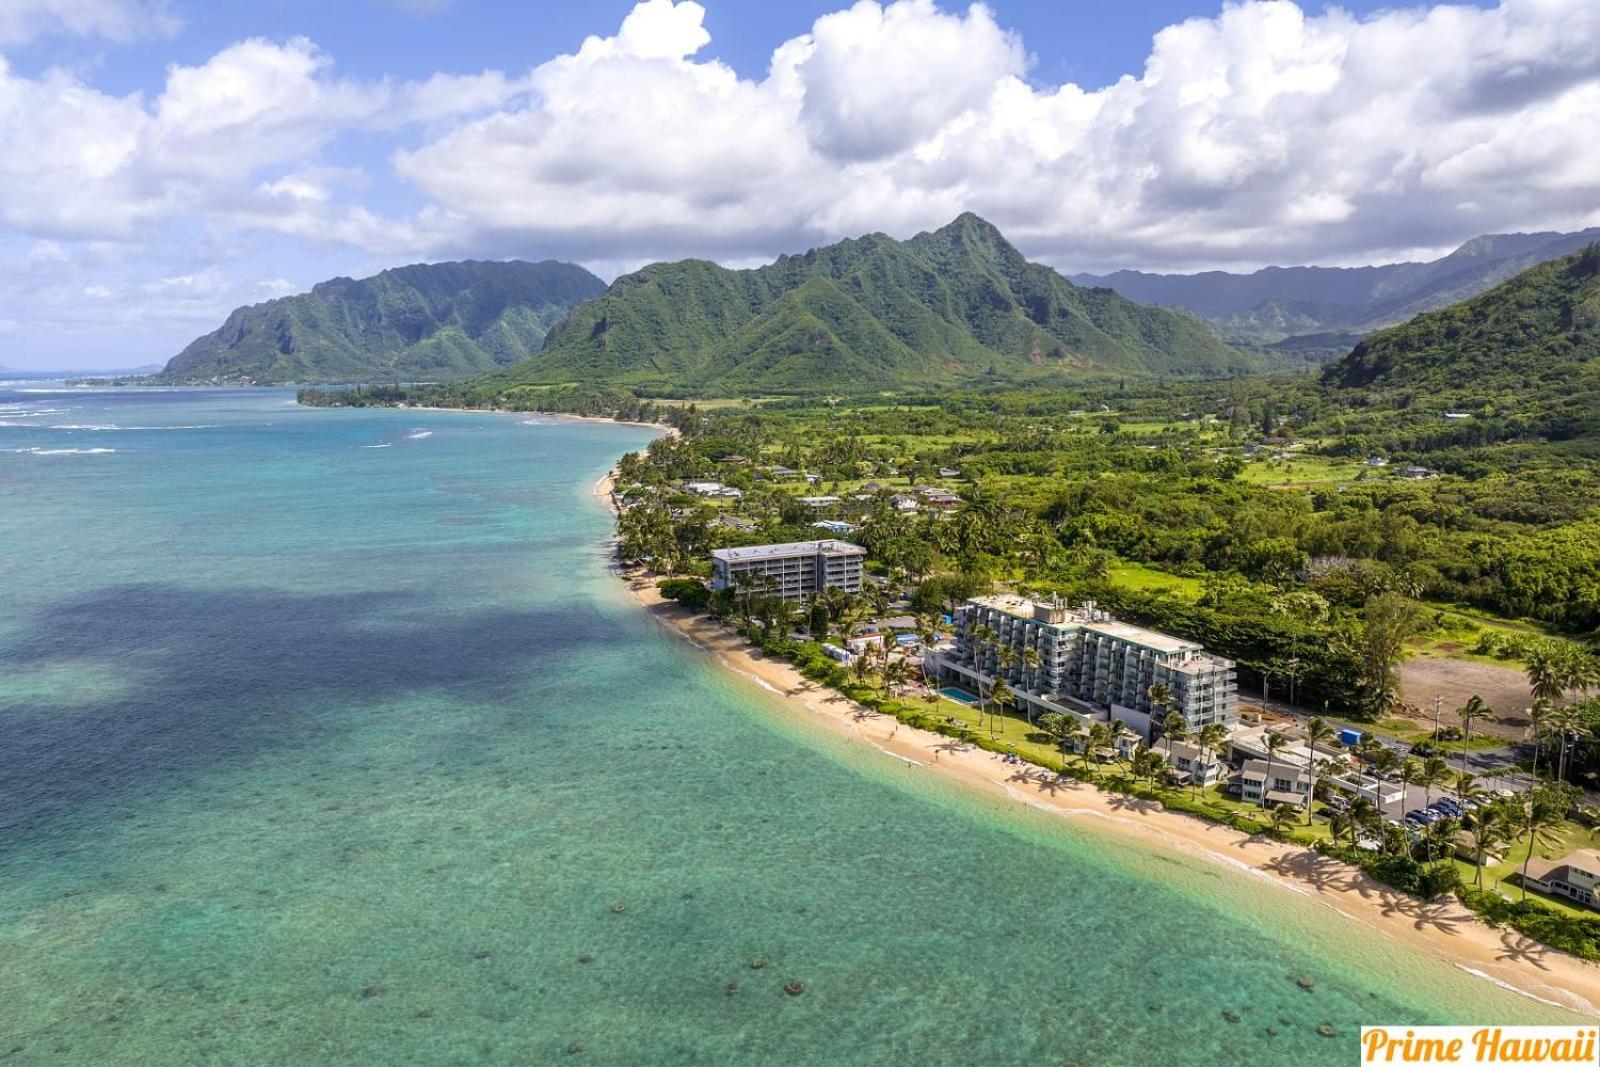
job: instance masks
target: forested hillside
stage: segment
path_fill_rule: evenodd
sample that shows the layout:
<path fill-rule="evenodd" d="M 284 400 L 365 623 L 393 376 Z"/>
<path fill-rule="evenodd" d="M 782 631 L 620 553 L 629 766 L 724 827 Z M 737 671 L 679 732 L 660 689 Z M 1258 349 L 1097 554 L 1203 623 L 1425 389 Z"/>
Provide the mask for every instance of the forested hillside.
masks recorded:
<path fill-rule="evenodd" d="M 782 258 L 757 270 L 730 270 L 699 259 L 653 265 L 618 279 L 602 298 L 580 309 L 550 336 L 542 353 L 481 384 L 498 391 L 531 384 L 606 383 L 684 395 L 847 392 L 985 381 L 1067 380 L 1127 375 L 1218 376 L 1261 369 L 1261 361 L 1232 350 L 1193 316 L 1135 304 L 1109 290 L 1077 288 L 1048 267 L 1027 262 L 992 225 L 968 213 L 948 226 L 901 243 L 879 233 Z"/>
<path fill-rule="evenodd" d="M 396 268 L 365 279 L 336 278 L 316 285 L 311 292 L 235 310 L 219 330 L 193 341 L 156 379 L 168 382 L 233 382 L 253 384 L 384 381 L 445 381 L 477 374 L 524 359 L 539 350 L 547 331 L 580 303 L 601 294 L 605 284 L 580 266 L 550 261 L 534 263 L 468 261 Z"/>

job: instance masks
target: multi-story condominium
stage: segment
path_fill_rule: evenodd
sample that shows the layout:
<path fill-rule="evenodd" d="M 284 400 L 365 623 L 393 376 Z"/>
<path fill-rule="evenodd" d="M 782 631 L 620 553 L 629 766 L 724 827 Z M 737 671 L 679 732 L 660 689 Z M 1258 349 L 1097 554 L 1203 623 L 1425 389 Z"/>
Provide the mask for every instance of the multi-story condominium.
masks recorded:
<path fill-rule="evenodd" d="M 741 588 L 798 602 L 829 588 L 839 588 L 850 593 L 861 592 L 865 549 L 844 541 L 829 539 L 824 540 L 712 550 L 712 589 Z"/>
<path fill-rule="evenodd" d="M 1058 602 L 1005 595 L 976 598 L 957 610 L 955 648 L 940 654 L 936 665 L 941 677 L 971 686 L 990 686 L 1002 676 L 1015 696 L 1038 712 L 1059 711 L 1097 719 L 1119 718 L 1148 738 L 1168 711 L 1180 714 L 1191 728 L 1215 722 L 1232 727 L 1237 721 L 1237 690 L 1233 662 L 1209 654 L 1197 643 L 1116 621 L 1090 604 L 1075 611 Z M 1157 706 L 1150 691 L 1163 686 L 1169 699 L 1165 706 Z"/>

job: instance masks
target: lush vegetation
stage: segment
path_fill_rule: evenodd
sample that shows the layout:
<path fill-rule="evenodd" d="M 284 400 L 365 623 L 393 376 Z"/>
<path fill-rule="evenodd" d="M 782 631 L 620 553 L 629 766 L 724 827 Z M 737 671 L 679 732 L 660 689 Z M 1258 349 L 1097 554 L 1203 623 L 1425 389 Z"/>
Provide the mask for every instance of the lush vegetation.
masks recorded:
<path fill-rule="evenodd" d="M 653 265 L 618 279 L 602 298 L 584 306 L 552 334 L 540 355 L 482 383 L 482 388 L 505 393 L 527 384 L 620 383 L 648 393 L 682 396 L 847 393 L 979 381 L 1009 381 L 1138 375 L 1211 376 L 1261 369 L 1265 364 L 1231 349 L 1190 315 L 1135 304 L 1107 290 L 1081 290 L 1047 267 L 1028 263 L 988 222 L 965 214 L 950 225 L 901 243 L 879 233 L 782 258 L 757 270 L 730 270 L 699 260 Z"/>
<path fill-rule="evenodd" d="M 1399 404 L 1410 398 L 1428 397 L 1431 402 L 1455 405 L 1463 423 L 1483 415 L 1487 421 L 1477 432 L 1483 436 L 1535 436 L 1564 441 L 1600 435 L 1600 245 L 1591 245 L 1580 253 L 1533 268 L 1493 290 L 1458 305 L 1419 316 L 1405 324 L 1370 337 L 1325 372 L 1328 383 L 1348 389 L 1359 388 Z"/>
<path fill-rule="evenodd" d="M 1140 390 L 947 394 L 929 401 L 733 406 L 673 415 L 687 433 L 623 467 L 624 484 L 640 483 L 640 508 L 629 521 L 652 520 L 659 539 L 640 550 L 686 566 L 716 546 L 816 536 L 810 522 L 847 521 L 883 572 L 917 585 L 954 575 L 1097 601 L 1121 616 L 1197 640 L 1238 662 L 1244 685 L 1272 685 L 1344 715 L 1384 716 L 1397 703 L 1393 664 L 1409 649 L 1428 641 L 1520 665 L 1544 637 L 1515 618 L 1581 638 L 1600 628 L 1600 466 L 1570 457 L 1511 458 L 1512 471 L 1496 470 L 1510 443 L 1453 449 L 1485 476 L 1404 477 L 1403 465 L 1434 454 L 1396 451 L 1385 468 L 1341 461 L 1340 408 L 1312 384 L 1229 383 Z M 956 492 L 963 506 L 901 511 L 894 501 L 921 484 Z M 721 480 L 743 492 L 738 502 L 706 501 L 680 488 L 689 479 Z M 1537 498 L 1510 506 L 1512 478 L 1528 483 Z M 821 491 L 842 500 L 817 509 L 798 499 Z M 761 469 L 773 466 L 810 473 L 815 483 Z M 1479 622 L 1455 610 L 1472 604 Z"/>
<path fill-rule="evenodd" d="M 580 303 L 601 294 L 605 284 L 583 268 L 562 262 L 467 262 L 402 267 L 362 280 L 339 278 L 320 283 L 310 292 L 235 310 L 219 330 L 195 340 L 156 379 L 167 382 L 243 382 L 257 384 L 307 382 L 440 381 L 479 374 L 528 358 L 541 348 L 546 332 Z"/>

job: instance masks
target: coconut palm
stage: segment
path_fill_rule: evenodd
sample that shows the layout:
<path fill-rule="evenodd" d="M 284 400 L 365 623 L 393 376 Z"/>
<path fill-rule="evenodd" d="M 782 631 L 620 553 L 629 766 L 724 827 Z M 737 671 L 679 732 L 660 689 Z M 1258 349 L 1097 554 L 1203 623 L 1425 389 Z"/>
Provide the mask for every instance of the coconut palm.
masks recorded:
<path fill-rule="evenodd" d="M 1541 641 L 1534 644 L 1526 656 L 1526 674 L 1532 696 L 1538 701 L 1543 701 L 1553 705 L 1560 701 L 1568 688 L 1569 672 L 1567 658 L 1561 645 L 1552 641 Z"/>
<path fill-rule="evenodd" d="M 1422 763 L 1420 773 L 1415 781 L 1425 787 L 1425 803 L 1431 805 L 1431 792 L 1434 787 L 1444 785 L 1448 780 L 1451 772 L 1445 760 L 1437 756 L 1430 756 Z"/>
<path fill-rule="evenodd" d="M 1351 804 L 1348 810 L 1348 814 L 1359 830 L 1372 831 L 1383 827 L 1383 818 L 1381 810 L 1372 802 L 1363 797 L 1357 797 Z"/>
<path fill-rule="evenodd" d="M 1210 771 L 1220 757 L 1225 756 L 1230 737 L 1228 729 L 1220 723 L 1212 722 L 1202 727 L 1198 739 L 1199 745 L 1206 755 L 1206 778 L 1210 778 Z M 1199 779 L 1197 775 L 1194 779 L 1196 794 L 1199 788 Z"/>
<path fill-rule="evenodd" d="M 989 718 L 989 727 L 991 739 L 995 734 L 995 730 L 999 714 L 1013 699 L 1012 691 L 1005 678 L 1001 676 L 995 679 L 990 691 L 990 698 L 991 708 Z"/>
<path fill-rule="evenodd" d="M 1470 815 L 1474 840 L 1476 870 L 1474 883 L 1481 887 L 1485 855 L 1501 845 L 1509 844 L 1514 834 L 1514 818 L 1504 805 L 1496 803 L 1479 808 Z"/>
<path fill-rule="evenodd" d="M 1146 694 L 1150 702 L 1153 721 L 1158 724 L 1163 723 L 1166 715 L 1174 703 L 1174 699 L 1168 686 L 1163 683 L 1155 683 L 1147 688 Z"/>
<path fill-rule="evenodd" d="M 1101 777 L 1103 752 L 1112 742 L 1114 734 L 1110 723 L 1097 721 L 1089 726 L 1087 742 L 1088 746 L 1087 752 L 1091 754 L 1095 765 L 1096 778 Z"/>
<path fill-rule="evenodd" d="M 1186 719 L 1180 714 L 1176 712 L 1168 712 L 1163 722 L 1163 730 L 1167 743 L 1167 761 L 1172 762 L 1172 744 L 1186 741 L 1189 735 L 1189 731 Z"/>
<path fill-rule="evenodd" d="M 1331 837 L 1336 845 L 1347 833 L 1351 839 L 1351 844 L 1354 845 L 1356 833 L 1356 822 L 1347 812 L 1333 811 L 1329 817 L 1328 821 Z"/>
<path fill-rule="evenodd" d="M 1423 766 L 1414 758 L 1406 757 L 1400 761 L 1397 771 L 1398 777 L 1403 789 L 1400 817 L 1403 821 L 1407 813 L 1406 806 L 1408 798 L 1408 786 L 1414 782 L 1419 781 Z"/>
<path fill-rule="evenodd" d="M 1587 732 L 1581 710 L 1577 705 L 1570 704 L 1553 709 L 1549 725 L 1558 736 L 1558 781 L 1564 781 L 1569 747 L 1580 737 Z"/>
<path fill-rule="evenodd" d="M 1543 745 L 1543 739 L 1548 724 L 1552 718 L 1554 711 L 1554 706 L 1546 700 L 1536 699 L 1526 713 L 1531 725 L 1531 731 L 1534 748 L 1532 774 L 1537 775 L 1538 764 Z"/>
<path fill-rule="evenodd" d="M 1262 793 L 1261 802 L 1264 808 L 1268 804 L 1267 795 L 1270 790 L 1273 779 L 1272 774 L 1276 754 L 1288 744 L 1288 737 L 1276 731 L 1269 731 L 1264 737 L 1263 742 L 1267 755 L 1267 767 L 1262 786 Z"/>
<path fill-rule="evenodd" d="M 1286 803 L 1281 803 L 1274 806 L 1271 810 L 1272 829 L 1275 835 L 1284 837 L 1296 819 L 1297 815 L 1292 806 Z"/>
<path fill-rule="evenodd" d="M 1316 750 L 1318 745 L 1327 743 L 1334 735 L 1333 728 L 1320 717 L 1312 717 L 1307 722 L 1304 729 L 1304 736 L 1310 755 L 1310 790 L 1306 810 L 1306 819 L 1308 826 L 1312 820 L 1312 810 L 1321 764 L 1316 757 Z"/>
<path fill-rule="evenodd" d="M 1064 767 L 1066 761 L 1069 742 L 1080 733 L 1080 724 L 1076 717 L 1057 712 L 1048 712 L 1040 717 L 1038 726 L 1056 742 L 1060 749 Z"/>
<path fill-rule="evenodd" d="M 1521 872 L 1521 899 L 1526 900 L 1528 869 L 1536 846 L 1552 843 L 1554 829 L 1561 817 L 1559 802 L 1538 787 L 1527 795 L 1522 814 L 1521 828 L 1528 838 L 1528 846 Z"/>

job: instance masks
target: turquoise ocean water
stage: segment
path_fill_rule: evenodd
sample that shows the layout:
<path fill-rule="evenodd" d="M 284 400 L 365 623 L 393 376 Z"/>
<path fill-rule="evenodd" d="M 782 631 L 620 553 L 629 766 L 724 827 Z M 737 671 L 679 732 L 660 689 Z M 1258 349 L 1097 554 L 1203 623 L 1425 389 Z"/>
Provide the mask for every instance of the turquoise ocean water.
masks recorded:
<path fill-rule="evenodd" d="M 980 796 L 820 731 L 642 616 L 604 570 L 609 517 L 590 490 L 616 456 L 649 440 L 646 429 L 535 417 L 299 409 L 285 391 L 42 391 L 0 383 L 0 1063 L 893 1063 L 1350 1064 L 1361 1022 L 1564 1021 L 1565 1014 L 1408 951 L 1311 901 L 1211 863 L 1135 848 L 1086 821 L 1064 821 Z"/>

